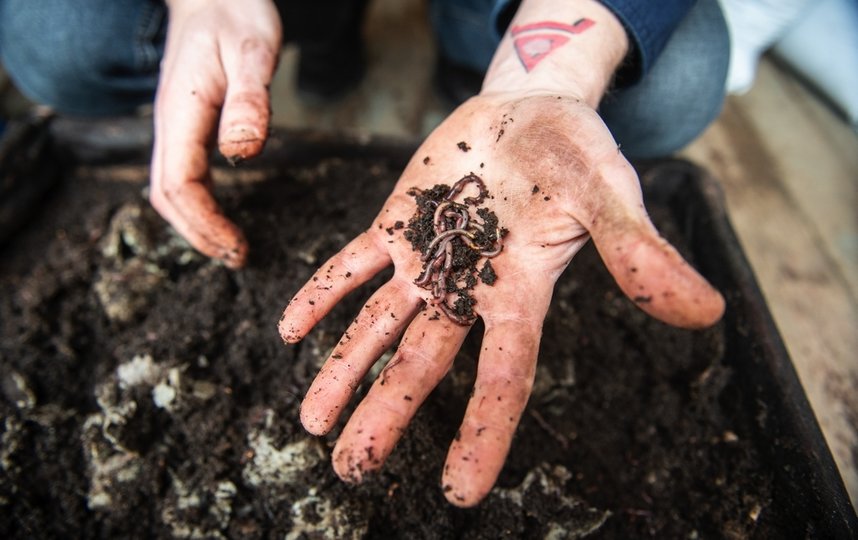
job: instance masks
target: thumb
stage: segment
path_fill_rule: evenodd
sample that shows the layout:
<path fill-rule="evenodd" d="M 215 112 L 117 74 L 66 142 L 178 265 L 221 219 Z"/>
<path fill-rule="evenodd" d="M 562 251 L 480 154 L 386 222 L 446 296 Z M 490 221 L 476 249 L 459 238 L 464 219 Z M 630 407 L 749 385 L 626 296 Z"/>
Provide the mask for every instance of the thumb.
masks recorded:
<path fill-rule="evenodd" d="M 221 116 L 219 135 L 219 149 L 226 158 L 232 161 L 239 161 L 255 156 L 262 151 L 267 136 L 270 117 L 270 108 L 268 87 L 276 68 L 278 51 L 261 38 L 247 38 L 237 47 L 223 52 L 223 59 L 227 80 L 227 90 Z"/>
<path fill-rule="evenodd" d="M 636 190 L 634 196 L 621 196 L 612 192 L 602 195 L 608 197 L 600 207 L 611 210 L 600 212 L 600 219 L 591 221 L 590 233 L 603 261 L 623 292 L 647 313 L 671 325 L 687 328 L 703 328 L 716 323 L 723 314 L 726 305 L 721 294 L 685 260 L 671 244 L 661 237 L 645 212 L 640 192 Z M 633 171 L 631 181 L 638 181 Z"/>

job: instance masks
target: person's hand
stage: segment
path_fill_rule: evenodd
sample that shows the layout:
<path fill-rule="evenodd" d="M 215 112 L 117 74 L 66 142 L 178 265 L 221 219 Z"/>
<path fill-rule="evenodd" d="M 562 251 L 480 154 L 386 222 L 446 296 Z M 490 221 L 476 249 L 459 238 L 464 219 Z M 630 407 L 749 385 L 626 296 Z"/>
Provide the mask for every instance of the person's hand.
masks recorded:
<path fill-rule="evenodd" d="M 208 149 L 219 118 L 218 145 L 221 153 L 230 160 L 237 161 L 254 156 L 262 150 L 267 135 L 270 112 L 268 87 L 275 69 L 281 44 L 281 22 L 272 0 L 251 0 L 240 2 L 229 0 L 170 0 L 169 5 L 169 21 L 166 47 L 155 105 L 155 138 L 151 174 L 150 199 L 156 210 L 197 249 L 208 256 L 221 259 L 230 267 L 241 267 L 246 259 L 247 245 L 242 233 L 220 210 L 210 191 L 211 185 L 208 163 Z"/>
<path fill-rule="evenodd" d="M 415 284 L 424 264 L 395 222 L 408 223 L 416 208 L 412 189 L 427 190 L 438 184 L 451 185 L 471 172 L 482 178 L 490 195 L 485 202 L 508 231 L 500 254 L 490 260 L 498 278 L 492 287 L 479 282 L 472 292 L 476 303 L 472 308 L 486 325 L 475 384 L 459 433 L 449 451 L 441 482 L 446 496 L 454 505 L 473 506 L 489 492 L 502 467 L 533 382 L 541 332 L 555 282 L 590 235 L 606 265 L 624 292 L 648 313 L 671 324 L 695 329 L 717 322 L 724 309 L 723 299 L 656 231 L 644 210 L 637 176 L 592 108 L 574 97 L 555 94 L 522 97 L 498 94 L 474 98 L 455 111 L 420 147 L 370 228 L 323 265 L 289 303 L 278 328 L 286 343 L 298 343 L 341 298 L 393 262 L 395 275 L 371 297 L 334 349 L 308 391 L 301 407 L 301 420 L 307 431 L 320 436 L 330 431 L 372 364 L 403 335 L 397 350 L 344 427 L 333 451 L 333 469 L 346 481 L 355 482 L 382 466 L 417 410 L 448 370 L 471 325 L 458 324 L 442 314 L 431 292 Z M 473 185 L 461 197 L 477 195 Z"/>

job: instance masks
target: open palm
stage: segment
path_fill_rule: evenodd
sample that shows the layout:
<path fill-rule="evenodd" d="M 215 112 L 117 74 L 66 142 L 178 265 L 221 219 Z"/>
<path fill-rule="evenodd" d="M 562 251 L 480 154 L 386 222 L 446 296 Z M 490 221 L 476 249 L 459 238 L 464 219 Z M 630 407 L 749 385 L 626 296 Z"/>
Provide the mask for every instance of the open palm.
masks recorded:
<path fill-rule="evenodd" d="M 448 371 L 471 325 L 443 315 L 438 303 L 451 302 L 414 283 L 424 270 L 424 262 L 405 237 L 403 225 L 416 213 L 414 193 L 441 184 L 452 185 L 470 173 L 482 179 L 489 195 L 484 202 L 508 232 L 502 239 L 502 251 L 490 260 L 497 278 L 492 286 L 479 282 L 472 289 L 474 313 L 484 320 L 485 330 L 475 386 L 458 434 L 450 448 L 442 480 L 447 499 L 459 506 L 473 506 L 489 492 L 501 469 L 533 383 L 543 321 L 549 306 L 555 282 L 590 236 L 622 290 L 648 313 L 671 324 L 687 327 L 702 327 L 718 321 L 724 309 L 723 298 L 660 237 L 645 213 L 637 177 L 594 110 L 572 98 L 543 95 L 512 100 L 499 96 L 473 98 L 454 112 L 419 148 L 371 227 L 323 265 L 288 305 L 278 328 L 287 343 L 299 342 L 340 299 L 393 262 L 395 275 L 372 296 L 338 343 L 311 386 L 302 405 L 301 419 L 307 431 L 319 435 L 329 432 L 372 364 L 401 337 L 398 349 L 345 426 L 332 455 L 336 474 L 348 481 L 360 481 L 364 474 L 380 468 L 423 401 Z"/>

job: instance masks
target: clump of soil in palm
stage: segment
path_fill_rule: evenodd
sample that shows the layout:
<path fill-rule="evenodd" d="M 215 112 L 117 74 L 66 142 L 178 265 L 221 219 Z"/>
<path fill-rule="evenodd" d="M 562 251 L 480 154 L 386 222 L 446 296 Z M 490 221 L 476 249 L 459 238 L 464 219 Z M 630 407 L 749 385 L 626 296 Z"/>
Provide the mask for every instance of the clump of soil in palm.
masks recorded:
<path fill-rule="evenodd" d="M 428 190 L 411 189 L 408 193 L 415 198 L 417 208 L 409 223 L 404 235 L 411 243 L 413 249 L 421 254 L 423 269 L 415 284 L 431 291 L 436 305 L 454 322 L 464 325 L 471 325 L 477 317 L 473 308 L 476 302 L 471 292 L 479 280 L 490 286 L 495 283 L 497 276 L 489 260 L 500 254 L 503 248 L 502 240 L 508 231 L 499 226 L 498 218 L 493 211 L 481 205 L 490 197 L 483 180 L 471 172 L 451 186 L 439 184 Z M 471 183 L 477 190 L 476 196 L 466 196 L 458 203 L 456 199 Z M 483 266 L 478 269 L 478 263 L 484 260 Z M 450 297 L 456 298 L 451 304 Z"/>

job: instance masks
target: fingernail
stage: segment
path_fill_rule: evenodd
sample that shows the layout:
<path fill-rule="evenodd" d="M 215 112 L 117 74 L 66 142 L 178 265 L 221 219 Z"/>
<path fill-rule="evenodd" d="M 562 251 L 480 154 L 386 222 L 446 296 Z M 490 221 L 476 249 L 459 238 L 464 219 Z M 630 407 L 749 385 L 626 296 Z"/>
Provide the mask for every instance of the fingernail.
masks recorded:
<path fill-rule="evenodd" d="M 244 266 L 245 262 L 246 262 L 247 250 L 236 247 L 225 252 L 222 258 L 226 266 L 232 269 L 238 269 Z"/>
<path fill-rule="evenodd" d="M 241 161 L 257 154 L 261 151 L 265 140 L 263 136 L 256 127 L 246 125 L 232 126 L 221 138 L 219 144 L 221 153 L 234 165 Z"/>
<path fill-rule="evenodd" d="M 233 143 L 252 141 L 256 141 L 262 139 L 261 134 L 256 127 L 249 125 L 237 125 L 229 128 L 224 137 L 224 142 Z"/>

